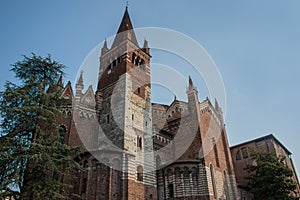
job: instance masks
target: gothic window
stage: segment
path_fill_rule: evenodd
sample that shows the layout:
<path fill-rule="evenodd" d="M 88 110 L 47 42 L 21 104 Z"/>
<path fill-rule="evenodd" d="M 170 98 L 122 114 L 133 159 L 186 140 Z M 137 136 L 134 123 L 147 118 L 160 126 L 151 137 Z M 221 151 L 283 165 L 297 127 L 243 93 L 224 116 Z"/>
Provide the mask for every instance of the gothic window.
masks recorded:
<path fill-rule="evenodd" d="M 97 166 L 97 161 L 98 160 L 94 159 L 92 161 L 92 169 L 94 169 L 95 170 Z"/>
<path fill-rule="evenodd" d="M 132 121 L 134 121 L 134 114 L 132 114 Z"/>
<path fill-rule="evenodd" d="M 142 148 L 142 137 L 137 136 L 137 146 L 140 151 Z"/>
<path fill-rule="evenodd" d="M 137 168 L 137 180 L 139 181 L 143 181 L 143 167 L 139 165 Z"/>
<path fill-rule="evenodd" d="M 64 125 L 61 125 L 59 128 L 59 140 L 61 144 L 64 144 L 65 139 L 66 129 Z"/>
<path fill-rule="evenodd" d="M 83 176 L 81 186 L 81 193 L 85 193 L 86 192 L 87 184 L 87 175 L 88 171 L 87 173 L 88 166 L 88 162 L 89 161 L 85 160 L 83 166 L 83 168 L 87 171 L 83 172 Z"/>
<path fill-rule="evenodd" d="M 239 149 L 236 154 L 236 160 L 241 160 L 241 155 Z"/>
<path fill-rule="evenodd" d="M 174 198 L 174 189 L 173 184 L 169 184 L 168 187 L 169 194 L 169 198 Z"/>
<path fill-rule="evenodd" d="M 225 185 L 225 189 L 226 199 L 229 199 L 229 190 L 228 186 L 229 182 L 228 184 L 228 179 L 226 171 L 224 171 L 224 175 Z"/>
<path fill-rule="evenodd" d="M 121 57 L 119 57 L 118 56 L 117 61 L 118 64 L 121 63 Z"/>
<path fill-rule="evenodd" d="M 117 66 L 116 65 L 116 62 L 118 61 L 114 60 L 113 63 L 113 67 Z"/>
<path fill-rule="evenodd" d="M 140 64 L 139 61 L 140 63 L 140 57 L 138 55 L 135 62 L 136 67 L 137 66 L 141 65 Z"/>
<path fill-rule="evenodd" d="M 132 63 L 135 64 L 135 60 L 136 54 L 134 52 L 132 55 Z"/>
<path fill-rule="evenodd" d="M 83 178 L 82 185 L 82 191 L 80 192 L 85 193 L 86 192 L 87 182 L 87 178 Z"/>
<path fill-rule="evenodd" d="M 145 70 L 145 66 L 146 68 L 145 63 L 145 62 L 142 58 L 140 65 L 141 69 Z"/>
<path fill-rule="evenodd" d="M 138 87 L 137 90 L 138 94 L 140 94 L 140 87 Z"/>
<path fill-rule="evenodd" d="M 197 170 L 198 172 L 197 168 L 193 167 L 192 170 L 191 174 L 192 176 L 192 190 L 193 194 L 197 194 L 198 192 L 198 184 L 197 182 L 198 180 L 197 173 L 198 175 Z"/>
<path fill-rule="evenodd" d="M 88 161 L 85 160 L 83 166 L 84 169 L 87 169 L 88 167 Z"/>
<path fill-rule="evenodd" d="M 158 169 L 161 163 L 161 159 L 159 155 L 157 155 L 156 158 L 156 168 Z"/>
<path fill-rule="evenodd" d="M 217 194 L 216 185 L 214 168 L 212 164 L 210 164 L 210 168 L 211 180 L 213 189 L 214 199 L 217 199 Z"/>
<path fill-rule="evenodd" d="M 106 120 L 108 125 L 110 122 L 110 117 L 111 116 L 107 115 L 107 119 Z"/>
<path fill-rule="evenodd" d="M 216 143 L 214 136 L 212 139 L 212 143 L 215 156 L 216 162 L 217 167 L 220 167 L 219 158 L 218 151 Z"/>
<path fill-rule="evenodd" d="M 187 195 L 191 195 L 191 190 L 190 192 L 191 187 L 190 182 L 190 173 L 189 168 L 185 167 L 183 171 L 183 179 L 184 189 L 184 193 Z"/>
<path fill-rule="evenodd" d="M 244 148 L 241 148 L 243 158 L 246 159 L 244 158 L 248 158 L 248 154 L 247 147 L 242 147 Z"/>

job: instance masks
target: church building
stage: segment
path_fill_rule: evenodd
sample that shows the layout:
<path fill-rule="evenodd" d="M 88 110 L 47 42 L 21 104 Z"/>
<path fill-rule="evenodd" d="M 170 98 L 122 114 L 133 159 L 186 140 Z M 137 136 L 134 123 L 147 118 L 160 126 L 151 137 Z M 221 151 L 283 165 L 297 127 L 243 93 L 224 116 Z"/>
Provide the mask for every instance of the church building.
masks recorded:
<path fill-rule="evenodd" d="M 150 80 L 151 72 L 151 51 L 145 38 L 143 45 L 139 45 L 127 8 L 126 9 L 111 47 L 105 42 L 99 54 L 100 58 L 97 88 L 93 89 L 91 85 L 84 91 L 84 73 L 79 76 L 74 92 L 70 82 L 65 86 L 61 97 L 72 99 L 74 104 L 61 110 L 67 115 L 58 120 L 61 130 L 60 134 L 64 136 L 64 143 L 73 146 L 84 145 L 87 150 L 78 162 L 85 168 L 85 172 L 74 172 L 76 178 L 71 180 L 67 177 L 61 177 L 61 181 L 70 183 L 74 186 L 70 192 L 77 194 L 73 199 L 91 200 L 162 199 L 236 200 L 241 198 L 236 177 L 240 170 L 235 169 L 235 165 L 240 166 L 240 161 L 232 160 L 237 157 L 237 150 L 244 156 L 242 148 L 247 145 L 229 147 L 222 111 L 217 101 L 212 102 L 207 97 L 204 101 L 199 101 L 197 89 L 190 76 L 186 92 L 188 102 L 175 99 L 169 106 L 151 102 L 151 85 Z"/>

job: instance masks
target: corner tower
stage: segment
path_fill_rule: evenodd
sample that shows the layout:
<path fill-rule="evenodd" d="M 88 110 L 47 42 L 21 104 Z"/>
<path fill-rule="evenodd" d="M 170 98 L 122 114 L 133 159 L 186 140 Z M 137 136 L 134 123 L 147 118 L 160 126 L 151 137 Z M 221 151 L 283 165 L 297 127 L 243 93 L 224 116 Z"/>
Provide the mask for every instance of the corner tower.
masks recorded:
<path fill-rule="evenodd" d="M 150 51 L 146 39 L 142 48 L 140 48 L 130 18 L 127 7 L 111 47 L 109 48 L 106 40 L 101 51 L 100 62 L 100 66 L 96 96 L 97 105 L 96 110 L 100 126 L 103 134 L 99 136 L 98 142 L 101 148 L 104 147 L 110 151 L 105 155 L 109 157 L 110 165 L 116 165 L 121 172 L 121 177 L 112 177 L 110 181 L 110 195 L 107 199 L 154 199 L 156 196 L 156 180 L 152 172 L 154 167 L 153 160 L 152 126 L 151 103 L 150 80 Z M 108 138 L 110 142 L 106 143 L 104 138 Z"/>

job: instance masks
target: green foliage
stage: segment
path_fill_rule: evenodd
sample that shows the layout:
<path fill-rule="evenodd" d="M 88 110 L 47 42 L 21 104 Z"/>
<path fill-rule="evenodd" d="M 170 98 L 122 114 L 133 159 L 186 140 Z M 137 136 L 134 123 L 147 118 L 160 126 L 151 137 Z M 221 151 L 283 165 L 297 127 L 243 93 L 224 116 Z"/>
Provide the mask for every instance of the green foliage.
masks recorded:
<path fill-rule="evenodd" d="M 249 165 L 247 168 L 251 175 L 248 177 L 249 181 L 250 191 L 254 196 L 254 200 L 291 200 L 298 199 L 297 197 L 293 197 L 291 194 L 295 192 L 296 186 L 292 179 L 293 173 L 284 163 L 285 159 L 284 157 L 277 157 L 274 153 L 270 153 L 254 152 L 251 157 L 256 161 L 256 165 Z"/>
<path fill-rule="evenodd" d="M 72 171 L 80 169 L 79 164 L 73 159 L 80 154 L 81 148 L 72 148 L 60 142 L 59 137 L 57 123 L 57 118 L 63 114 L 59 110 L 64 106 L 71 105 L 69 101 L 60 97 L 62 90 L 57 84 L 59 78 L 63 73 L 64 66 L 52 60 L 50 56 L 43 58 L 32 53 L 31 57 L 24 56 L 24 59 L 15 63 L 12 67 L 11 71 L 15 73 L 16 78 L 20 81 L 19 85 L 9 82 L 6 83 L 4 91 L 0 99 L 1 132 L 0 137 L 0 200 L 6 196 L 14 196 L 15 199 L 64 199 L 66 195 L 69 185 L 64 184 L 53 177 L 53 174 L 58 174 L 65 177 L 70 175 Z"/>

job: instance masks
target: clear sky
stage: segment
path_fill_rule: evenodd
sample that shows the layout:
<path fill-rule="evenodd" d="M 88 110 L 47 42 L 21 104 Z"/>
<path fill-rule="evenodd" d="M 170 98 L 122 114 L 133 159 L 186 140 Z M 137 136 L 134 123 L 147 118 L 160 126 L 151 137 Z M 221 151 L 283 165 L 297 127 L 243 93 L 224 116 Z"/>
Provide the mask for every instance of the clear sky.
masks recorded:
<path fill-rule="evenodd" d="M 134 27 L 160 27 L 173 29 L 182 32 L 200 43 L 210 55 L 220 70 L 225 86 L 227 98 L 226 111 L 226 124 L 229 141 L 232 145 L 272 133 L 293 153 L 293 157 L 299 176 L 300 170 L 300 128 L 299 124 L 300 102 L 299 88 L 300 84 L 300 1 L 296 0 L 281 1 L 269 0 L 234 1 L 202 0 L 179 1 L 169 0 L 154 0 L 150 1 L 140 0 L 130 0 L 129 5 L 129 11 Z M 125 1 L 115 0 L 91 0 L 87 1 L 71 0 L 51 0 L 46 1 L 34 0 L 21 1 L 13 0 L 1 0 L 0 5 L 0 24 L 1 30 L 0 45 L 0 91 L 7 79 L 13 81 L 13 74 L 9 71 L 10 65 L 20 59 L 23 54 L 28 55 L 32 52 L 44 56 L 49 53 L 54 58 L 67 66 L 65 81 L 71 80 L 73 84 L 79 67 L 89 52 L 99 43 L 116 32 L 125 9 Z M 153 52 L 153 62 L 161 62 L 175 65 L 164 52 Z M 159 96 L 161 103 L 170 103 L 174 97 L 169 95 L 157 95 L 155 88 L 152 92 L 154 100 L 159 101 Z M 201 80 L 195 80 L 199 93 L 200 101 L 208 96 L 206 88 L 202 84 Z M 179 65 L 184 69 L 184 62 Z"/>

